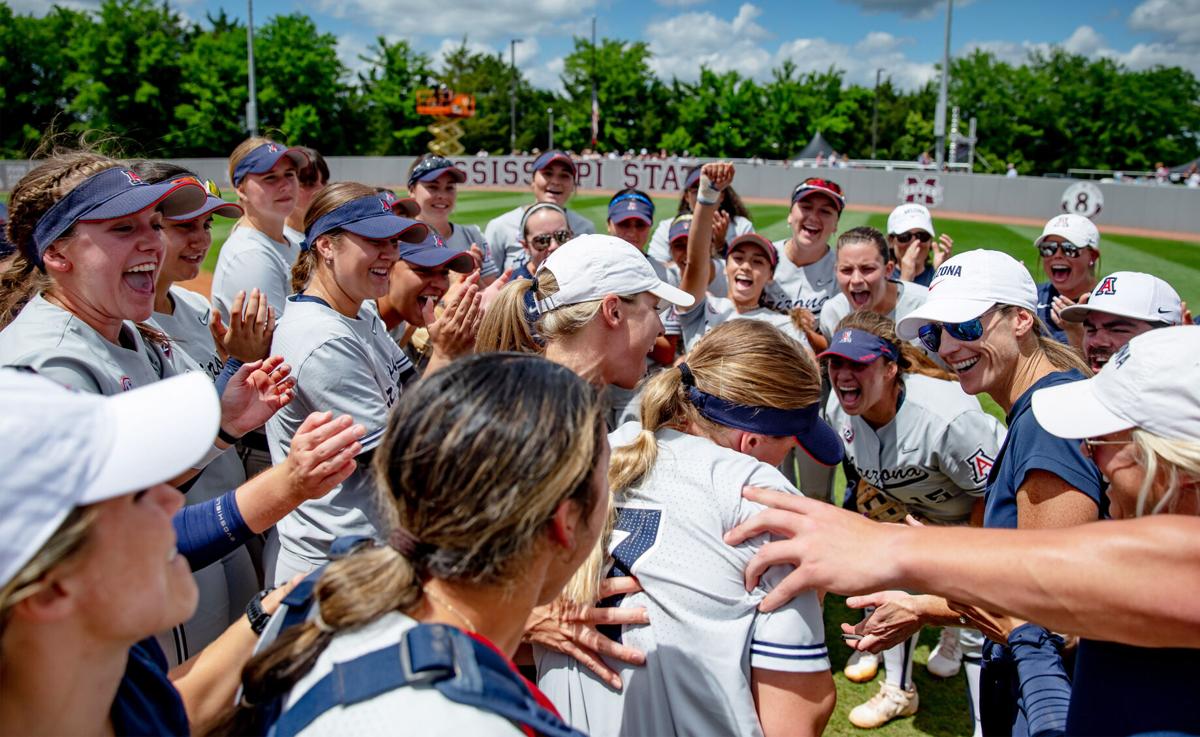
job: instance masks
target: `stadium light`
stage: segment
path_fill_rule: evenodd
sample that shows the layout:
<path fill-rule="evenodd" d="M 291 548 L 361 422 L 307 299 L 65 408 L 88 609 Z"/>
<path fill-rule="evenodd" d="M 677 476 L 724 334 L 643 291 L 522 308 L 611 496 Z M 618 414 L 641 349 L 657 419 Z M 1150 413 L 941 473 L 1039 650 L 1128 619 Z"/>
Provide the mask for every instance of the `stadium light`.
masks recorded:
<path fill-rule="evenodd" d="M 881 68 L 876 68 L 876 75 L 874 97 L 872 131 L 872 140 L 871 159 L 876 160 L 877 143 L 879 88 L 881 75 L 884 70 Z"/>
<path fill-rule="evenodd" d="M 946 113 L 947 103 L 951 30 L 953 0 L 947 0 L 947 5 L 944 48 L 939 96 L 934 125 L 936 156 L 936 167 L 938 171 L 942 170 L 945 158 Z"/>
<path fill-rule="evenodd" d="M 254 26 L 253 15 L 253 0 L 247 0 L 248 11 L 247 24 L 248 97 L 246 109 L 247 124 L 251 138 L 258 135 L 258 125 L 256 99 L 256 89 L 253 30 Z"/>
<path fill-rule="evenodd" d="M 511 109 L 510 128 L 510 153 L 516 153 L 516 95 L 517 75 L 515 63 L 515 48 L 516 44 L 521 43 L 523 39 L 510 39 L 510 60 L 512 75 L 512 80 L 510 94 Z"/>

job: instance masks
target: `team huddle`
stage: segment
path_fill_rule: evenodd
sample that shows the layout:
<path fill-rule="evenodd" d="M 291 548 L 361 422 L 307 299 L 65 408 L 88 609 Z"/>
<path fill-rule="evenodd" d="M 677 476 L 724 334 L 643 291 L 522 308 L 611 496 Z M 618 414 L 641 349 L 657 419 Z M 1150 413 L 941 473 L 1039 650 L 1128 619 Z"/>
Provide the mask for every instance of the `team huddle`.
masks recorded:
<path fill-rule="evenodd" d="M 688 174 L 676 212 L 661 218 L 647 192 L 616 191 L 602 228 L 569 208 L 578 172 L 570 155 L 548 150 L 532 163 L 532 200 L 479 228 L 452 221 L 464 173 L 439 155 L 420 156 L 407 173 L 407 193 L 337 180 L 318 151 L 251 137 L 228 158 L 236 203 L 189 170 L 165 161 L 119 161 L 88 151 L 60 151 L 34 167 L 10 193 L 0 274 L 0 386 L 5 466 L 0 499 L 0 734 L 267 734 L 820 735 L 835 717 L 834 666 L 856 683 L 880 679 L 878 692 L 847 714 L 864 731 L 919 712 L 913 657 L 924 625 L 941 628 L 926 669 L 938 679 L 964 674 L 974 735 L 1198 734 L 1195 589 L 1200 569 L 1200 330 L 1175 289 L 1154 274 L 1101 269 L 1102 235 L 1088 218 L 1053 217 L 1034 243 L 1046 280 L 986 243 L 956 243 L 920 204 L 899 205 L 880 229 L 838 226 L 850 196 L 834 181 L 810 176 L 790 191 L 789 235 L 775 242 L 757 233 L 728 163 L 705 163 Z M 822 603 L 827 592 L 847 594 L 862 620 L 840 624 L 852 658 L 831 663 Z M 216 259 L 210 296 L 186 289 L 210 255 L 214 217 L 237 221 Z M 1004 423 L 983 409 L 982 394 L 1004 410 Z"/>

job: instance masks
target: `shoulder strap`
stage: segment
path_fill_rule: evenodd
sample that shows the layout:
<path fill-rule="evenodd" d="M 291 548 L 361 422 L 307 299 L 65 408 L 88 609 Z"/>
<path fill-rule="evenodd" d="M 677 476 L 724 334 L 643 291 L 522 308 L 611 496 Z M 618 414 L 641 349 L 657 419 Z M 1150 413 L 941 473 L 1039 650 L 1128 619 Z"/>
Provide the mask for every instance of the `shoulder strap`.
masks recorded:
<path fill-rule="evenodd" d="M 558 717 L 540 706 L 529 691 L 500 657 L 456 629 L 440 624 L 421 624 L 407 631 L 399 643 L 371 652 L 349 661 L 337 664 L 276 721 L 268 733 L 269 737 L 295 737 L 325 712 L 336 707 L 359 703 L 396 689 L 411 686 L 431 685 L 451 701 L 471 705 L 515 721 L 530 731 L 550 737 L 582 737 L 582 733 L 572 729 Z"/>

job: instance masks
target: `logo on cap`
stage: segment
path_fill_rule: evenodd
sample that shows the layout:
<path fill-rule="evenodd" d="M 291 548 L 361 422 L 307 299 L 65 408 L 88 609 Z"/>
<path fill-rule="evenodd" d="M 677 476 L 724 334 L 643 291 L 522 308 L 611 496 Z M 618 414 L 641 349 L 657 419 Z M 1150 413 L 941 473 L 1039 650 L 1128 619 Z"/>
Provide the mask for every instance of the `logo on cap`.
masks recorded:
<path fill-rule="evenodd" d="M 145 183 L 143 179 L 136 173 L 130 170 L 123 170 L 123 173 L 126 177 L 131 185 L 144 185 Z"/>
<path fill-rule="evenodd" d="M 1094 292 L 1094 296 L 1109 295 L 1115 295 L 1116 293 L 1115 285 L 1116 281 L 1116 277 L 1110 276 L 1105 278 L 1097 287 Z"/>
<path fill-rule="evenodd" d="M 433 239 L 435 247 L 444 247 L 445 245 L 444 241 L 440 234 L 434 233 L 433 235 Z"/>
<path fill-rule="evenodd" d="M 382 207 L 382 210 L 390 212 L 392 208 L 388 201 L 385 197 L 380 197 L 379 201 Z"/>
<path fill-rule="evenodd" d="M 279 146 L 274 143 L 268 143 L 268 151 L 271 153 L 277 153 L 279 150 Z"/>
<path fill-rule="evenodd" d="M 1120 368 L 1128 359 L 1130 354 L 1130 345 L 1128 342 L 1117 351 L 1109 361 L 1107 365 L 1115 365 L 1116 368 Z"/>
<path fill-rule="evenodd" d="M 841 335 L 838 340 L 839 343 L 852 343 L 852 334 L 850 330 L 846 330 Z"/>
<path fill-rule="evenodd" d="M 938 270 L 935 277 L 951 276 L 960 277 L 962 276 L 962 269 L 961 265 L 942 265 Z"/>

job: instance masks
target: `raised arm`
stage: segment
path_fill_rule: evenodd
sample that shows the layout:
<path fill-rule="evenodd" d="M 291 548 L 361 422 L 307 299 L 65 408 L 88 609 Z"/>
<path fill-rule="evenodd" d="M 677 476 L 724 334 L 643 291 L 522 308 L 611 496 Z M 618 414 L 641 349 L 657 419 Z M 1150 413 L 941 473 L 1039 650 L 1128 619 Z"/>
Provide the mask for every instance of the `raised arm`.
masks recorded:
<path fill-rule="evenodd" d="M 711 277 L 712 262 L 711 243 L 714 214 L 720 200 L 720 192 L 732 182 L 735 170 L 731 163 L 707 163 L 702 168 L 697 202 L 687 243 L 687 263 L 682 272 L 680 287 L 694 297 L 697 305 L 703 300 Z"/>

